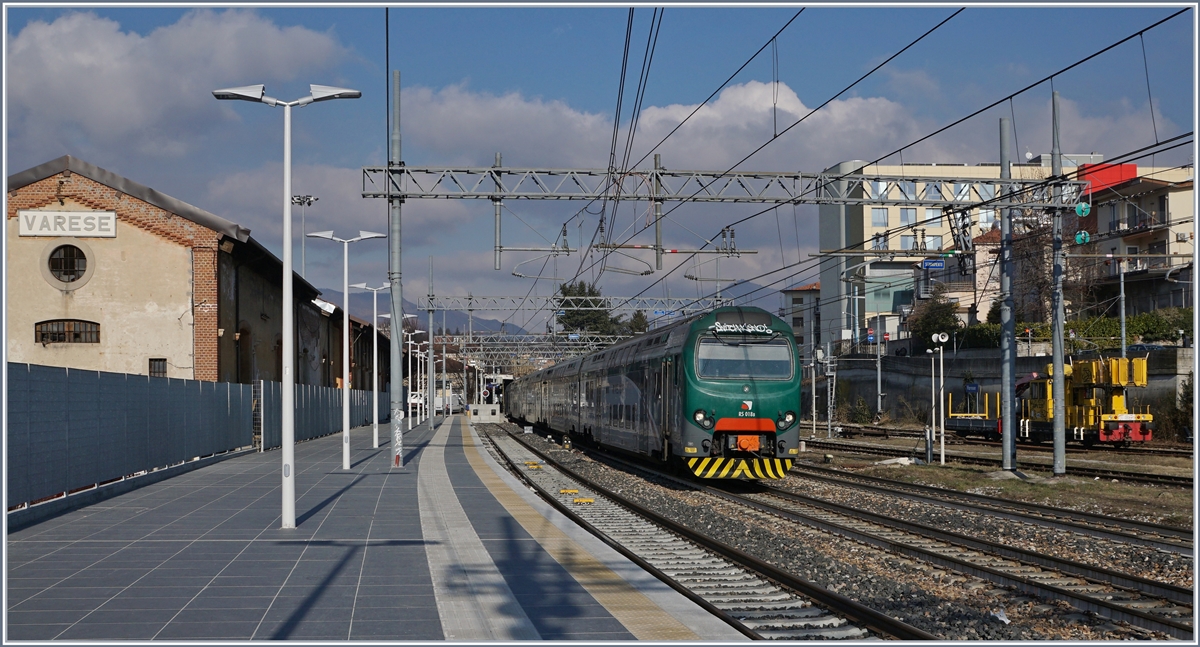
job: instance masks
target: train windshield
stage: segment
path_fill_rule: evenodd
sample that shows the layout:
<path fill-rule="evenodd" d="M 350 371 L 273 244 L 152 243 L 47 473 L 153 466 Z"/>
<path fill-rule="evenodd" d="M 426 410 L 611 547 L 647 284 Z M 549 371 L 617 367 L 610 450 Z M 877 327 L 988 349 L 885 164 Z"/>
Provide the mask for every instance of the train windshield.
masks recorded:
<path fill-rule="evenodd" d="M 774 339 L 767 342 L 738 343 L 713 337 L 702 337 L 697 347 L 697 372 L 700 378 L 719 379 L 786 379 L 792 377 L 793 365 L 793 353 L 786 339 Z"/>

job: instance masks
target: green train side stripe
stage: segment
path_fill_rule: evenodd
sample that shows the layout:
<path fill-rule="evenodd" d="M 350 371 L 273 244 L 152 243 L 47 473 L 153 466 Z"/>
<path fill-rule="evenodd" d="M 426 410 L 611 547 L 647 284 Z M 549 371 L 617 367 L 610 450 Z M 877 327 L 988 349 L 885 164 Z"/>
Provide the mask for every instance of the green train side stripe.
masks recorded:
<path fill-rule="evenodd" d="M 696 476 L 704 478 L 783 479 L 794 462 L 789 459 L 735 459 L 706 457 L 687 459 L 687 465 Z"/>

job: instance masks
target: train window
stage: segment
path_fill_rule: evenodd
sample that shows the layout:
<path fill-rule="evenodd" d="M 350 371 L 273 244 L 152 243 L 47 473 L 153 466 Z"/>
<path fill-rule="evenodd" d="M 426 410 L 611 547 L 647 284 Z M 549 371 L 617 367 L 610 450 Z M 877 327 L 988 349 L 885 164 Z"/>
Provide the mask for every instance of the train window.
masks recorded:
<path fill-rule="evenodd" d="M 777 339 L 764 343 L 743 343 L 739 344 L 709 337 L 699 339 L 696 356 L 698 374 L 701 378 L 724 379 L 787 379 L 793 375 L 793 354 L 786 340 Z"/>

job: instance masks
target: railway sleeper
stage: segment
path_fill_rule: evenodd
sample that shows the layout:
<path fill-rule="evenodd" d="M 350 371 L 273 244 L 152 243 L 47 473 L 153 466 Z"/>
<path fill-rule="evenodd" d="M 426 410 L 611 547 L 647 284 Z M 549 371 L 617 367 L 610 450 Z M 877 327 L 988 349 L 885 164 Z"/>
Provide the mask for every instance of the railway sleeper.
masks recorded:
<path fill-rule="evenodd" d="M 770 601 L 756 601 L 752 604 L 725 600 L 710 602 L 716 607 L 731 614 L 749 611 L 766 611 L 779 612 L 810 605 L 808 601 L 793 597 L 789 599 Z"/>
<path fill-rule="evenodd" d="M 738 618 L 745 626 L 756 631 L 764 629 L 771 630 L 804 629 L 822 627 L 838 627 L 846 624 L 845 619 L 828 614 L 819 616 L 800 618 L 784 618 L 765 620 L 749 620 L 742 618 L 736 613 L 731 613 L 734 617 Z"/>
<path fill-rule="evenodd" d="M 729 612 L 740 620 L 787 620 L 819 617 L 829 615 L 829 612 L 822 608 L 810 605 L 803 607 L 781 611 L 771 610 L 741 611 Z"/>
<path fill-rule="evenodd" d="M 711 602 L 722 601 L 730 603 L 753 604 L 763 601 L 788 601 L 794 603 L 795 596 L 774 587 L 770 587 L 760 592 L 735 590 L 711 590 L 702 592 L 696 591 L 700 596 Z"/>
<path fill-rule="evenodd" d="M 850 639 L 856 639 L 868 635 L 865 629 L 848 625 L 839 627 L 823 629 L 801 630 L 764 630 L 756 632 L 765 638 L 775 640 L 791 640 L 807 638 Z"/>

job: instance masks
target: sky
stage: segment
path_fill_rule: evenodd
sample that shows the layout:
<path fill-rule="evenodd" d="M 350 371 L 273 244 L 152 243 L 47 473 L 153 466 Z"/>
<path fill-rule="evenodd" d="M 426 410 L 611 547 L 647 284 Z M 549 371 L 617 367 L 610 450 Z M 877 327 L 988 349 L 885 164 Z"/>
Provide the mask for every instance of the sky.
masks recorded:
<path fill-rule="evenodd" d="M 319 103 L 292 111 L 293 192 L 320 198 L 304 211 L 304 228 L 349 238 L 361 230 L 387 232 L 387 201 L 362 198 L 362 168 L 387 164 L 390 69 L 402 74 L 402 160 L 410 166 L 491 165 L 498 151 L 506 167 L 601 168 L 608 166 L 629 14 L 628 6 L 516 8 L 377 6 L 191 7 L 22 6 L 5 4 L 4 102 L 6 176 L 69 154 L 250 228 L 252 236 L 279 256 L 282 249 L 283 109 L 213 99 L 213 89 L 263 83 L 268 95 L 287 101 L 306 95 L 310 83 L 359 89 L 362 98 Z M 633 142 L 633 161 L 641 158 L 745 63 L 743 70 L 659 148 L 665 167 L 724 171 L 773 138 L 739 169 L 816 172 L 849 159 L 877 159 L 1177 12 L 1182 6 L 968 7 L 844 94 L 842 90 L 955 12 L 956 6 L 809 7 L 796 17 L 800 7 L 668 7 L 662 15 Z M 1101 152 L 1107 159 L 1195 129 L 1195 10 L 1191 10 L 1053 80 L 1061 99 L 1063 152 Z M 431 257 L 437 295 L 552 295 L 555 281 L 518 278 L 511 272 L 571 279 L 580 269 L 608 295 L 703 296 L 715 287 L 669 271 L 685 259 L 667 256 L 663 272 L 641 277 L 610 270 L 598 276 L 590 259 L 558 256 L 542 266 L 541 252 L 507 252 L 500 271 L 493 270 L 493 206 L 486 200 L 413 200 L 403 206 L 403 268 L 406 300 L 427 293 Z M 1015 155 L 1049 153 L 1051 85 L 1047 82 L 904 152 L 904 162 L 997 163 L 999 117 L 1014 117 Z M 817 251 L 815 206 L 774 209 L 737 227 L 738 247 L 759 253 L 721 261 L 720 276 L 745 280 L 791 263 L 797 267 L 756 282 L 782 287 L 816 280 L 807 256 Z M 503 245 L 541 248 L 567 223 L 572 246 L 590 239 L 601 216 L 581 202 L 507 201 L 504 210 Z M 761 208 L 667 204 L 666 247 L 693 248 Z M 618 136 L 618 161 L 625 146 L 655 9 L 647 5 L 634 11 Z M 304 275 L 320 289 L 341 290 L 341 245 L 310 238 L 304 244 Z M 351 245 L 350 282 L 381 285 L 387 281 L 387 241 L 371 240 Z M 614 216 L 618 232 L 644 226 L 648 204 L 624 203 Z M 1156 157 L 1158 167 L 1193 161 L 1193 146 Z M 509 320 L 531 330 L 544 329 L 547 313 L 524 313 Z M 639 258 L 610 261 L 611 268 L 638 269 L 655 260 L 648 251 Z M 300 271 L 300 211 L 296 208 L 294 254 Z M 775 292 L 755 304 L 774 310 L 780 303 Z M 773 134 L 829 102 L 778 139 Z M 715 262 L 700 267 L 701 276 L 715 277 Z M 653 243 L 652 230 L 629 242 Z"/>

